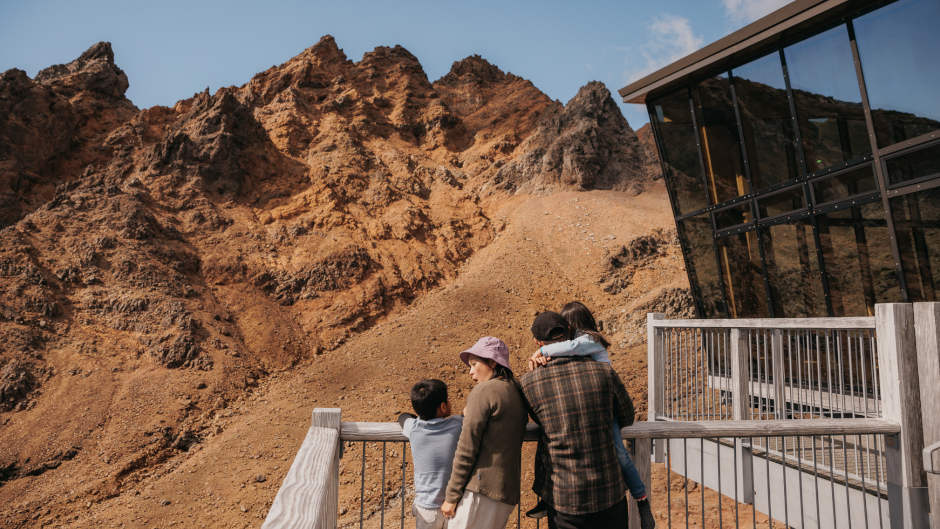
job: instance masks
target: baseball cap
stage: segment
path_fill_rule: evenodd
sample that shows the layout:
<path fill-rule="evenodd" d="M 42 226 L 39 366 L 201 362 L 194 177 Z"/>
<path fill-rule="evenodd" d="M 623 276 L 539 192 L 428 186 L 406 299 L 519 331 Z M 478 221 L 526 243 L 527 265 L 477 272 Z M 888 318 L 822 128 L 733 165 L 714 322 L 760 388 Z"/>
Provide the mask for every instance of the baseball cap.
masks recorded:
<path fill-rule="evenodd" d="M 535 339 L 541 341 L 553 341 L 568 338 L 570 334 L 570 328 L 566 319 L 556 312 L 546 311 L 537 315 L 531 327 L 531 331 Z"/>

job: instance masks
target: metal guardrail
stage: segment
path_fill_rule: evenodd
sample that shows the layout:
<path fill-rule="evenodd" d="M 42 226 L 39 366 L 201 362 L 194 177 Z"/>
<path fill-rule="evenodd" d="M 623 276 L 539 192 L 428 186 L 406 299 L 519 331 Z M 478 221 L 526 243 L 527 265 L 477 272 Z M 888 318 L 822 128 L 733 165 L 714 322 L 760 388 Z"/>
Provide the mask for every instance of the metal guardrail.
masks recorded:
<path fill-rule="evenodd" d="M 819 510 L 817 498 L 838 496 L 847 498 L 832 515 L 845 518 L 859 508 L 874 512 L 887 512 L 881 504 L 858 492 L 858 484 L 817 473 L 812 484 L 797 477 L 810 470 L 796 463 L 763 458 L 761 465 L 747 465 L 741 454 L 759 437 L 794 438 L 834 434 L 848 436 L 896 436 L 900 426 L 887 420 L 870 419 L 644 422 L 622 429 L 623 438 L 633 440 L 635 461 L 649 489 L 666 492 L 651 495 L 654 512 L 659 512 L 667 527 L 680 526 L 683 519 L 693 528 L 700 519 L 703 527 L 740 527 L 742 523 L 767 523 L 774 528 L 773 518 L 757 508 L 765 501 L 768 510 L 786 513 L 780 519 L 790 527 L 815 527 L 805 523 L 811 510 Z M 324 435 L 325 427 L 312 426 L 272 507 L 263 528 L 312 527 L 320 528 L 345 527 L 380 528 L 411 525 L 409 502 L 413 493 L 410 482 L 407 443 L 398 423 L 338 422 L 340 410 L 315 410 L 316 423 L 338 424 L 332 437 Z M 657 472 L 654 482 L 648 465 L 651 440 L 666 441 L 665 472 Z M 791 485 L 791 492 L 784 503 L 777 501 L 769 486 L 772 480 Z M 359 507 L 339 513 L 336 508 L 341 481 L 348 500 Z M 519 508 L 508 526 L 540 528 L 541 522 L 524 519 Z M 343 443 L 359 446 L 347 449 L 344 464 L 323 455 L 336 454 Z M 531 424 L 525 438 L 528 443 L 537 440 L 539 431 Z M 874 477 L 861 476 L 861 489 L 873 487 Z M 746 491 L 746 483 L 768 483 L 765 489 Z M 882 516 L 877 527 L 887 527 L 887 518 Z M 695 485 L 698 480 L 712 490 Z M 713 481 L 705 478 L 713 470 Z M 710 446 L 719 447 L 709 454 Z"/>
<path fill-rule="evenodd" d="M 634 462 L 654 493 L 652 505 L 667 526 L 684 521 L 686 527 L 723 527 L 727 524 L 776 527 L 882 527 L 919 529 L 928 527 L 930 504 L 940 514 L 940 486 L 925 469 L 932 470 L 940 424 L 934 405 L 940 398 L 940 303 L 877 304 L 875 317 L 801 320 L 663 320 L 660 314 L 648 315 L 649 379 L 649 421 L 624 429 L 624 437 L 633 439 Z M 262 527 L 270 529 L 291 527 L 334 528 L 341 517 L 345 526 L 384 527 L 391 500 L 397 501 L 398 525 L 405 526 L 408 492 L 406 443 L 396 423 L 340 423 L 340 410 L 314 410 L 313 423 Z M 367 463 L 366 446 L 382 442 L 381 486 L 376 486 L 367 469 L 379 469 L 379 462 Z M 357 477 L 348 456 L 341 471 L 340 454 L 343 443 L 362 446 Z M 396 455 L 401 477 L 388 481 L 388 443 L 402 443 Z M 359 501 L 358 520 L 350 511 L 336 512 L 341 486 L 347 505 L 350 497 Z M 651 444 L 656 471 L 649 470 Z M 377 500 L 366 516 L 367 499 Z M 673 413 L 681 406 L 694 413 Z M 529 523 L 517 514 L 516 525 Z M 863 524 L 852 521 L 860 511 Z M 669 357 L 684 350 L 685 358 Z"/>
<path fill-rule="evenodd" d="M 698 320 L 665 320 L 663 314 L 648 314 L 648 359 L 649 417 L 656 421 L 723 420 L 820 420 L 860 418 L 881 418 L 901 425 L 900 435 L 892 442 L 883 436 L 827 434 L 787 438 L 775 435 L 756 436 L 743 444 L 744 453 L 756 464 L 774 462 L 835 481 L 864 492 L 874 499 L 888 498 L 890 527 L 927 528 L 927 497 L 923 473 L 920 414 L 922 389 L 918 383 L 918 354 L 924 355 L 915 344 L 914 311 L 911 304 L 876 304 L 875 317 L 845 318 Z M 883 523 L 882 515 L 862 510 L 855 526 Z M 666 443 L 654 442 L 654 461 L 663 462 L 666 456 Z M 918 332 L 938 327 L 940 308 L 936 317 L 918 325 Z M 822 498 L 836 506 L 838 497 Z M 761 511 L 770 516 L 770 505 Z M 768 503 L 774 497 L 767 489 Z M 708 474 L 699 477 L 707 484 Z M 926 341 L 929 351 L 937 350 Z M 721 450 L 716 445 L 706 450 Z"/>

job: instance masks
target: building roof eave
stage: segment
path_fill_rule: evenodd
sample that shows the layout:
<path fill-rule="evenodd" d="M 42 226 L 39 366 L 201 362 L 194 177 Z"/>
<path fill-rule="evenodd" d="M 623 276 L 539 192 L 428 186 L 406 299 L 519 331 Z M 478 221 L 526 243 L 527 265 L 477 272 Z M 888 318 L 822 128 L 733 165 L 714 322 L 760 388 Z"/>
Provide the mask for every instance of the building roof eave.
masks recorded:
<path fill-rule="evenodd" d="M 797 26 L 817 20 L 833 9 L 852 3 L 852 0 L 796 0 L 754 22 L 622 88 L 618 92 L 626 103 L 644 104 L 647 94 L 657 89 L 693 74 L 698 71 L 726 58 L 757 46 L 778 37 L 784 32 Z"/>

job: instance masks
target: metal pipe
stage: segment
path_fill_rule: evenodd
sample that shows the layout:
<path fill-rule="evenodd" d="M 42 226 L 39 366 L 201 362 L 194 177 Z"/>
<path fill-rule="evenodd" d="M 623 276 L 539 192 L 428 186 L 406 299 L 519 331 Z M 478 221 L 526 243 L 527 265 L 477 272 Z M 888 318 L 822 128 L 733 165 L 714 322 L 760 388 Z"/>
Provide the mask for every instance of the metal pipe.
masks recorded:
<path fill-rule="evenodd" d="M 386 478 L 387 442 L 383 441 L 382 444 L 382 473 L 381 496 L 380 528 L 384 529 L 384 524 L 386 500 Z"/>
<path fill-rule="evenodd" d="M 406 444 L 403 440 L 401 444 L 401 474 L 400 503 L 401 510 L 400 515 L 400 529 L 404 529 L 405 509 L 405 476 L 406 456 L 405 452 L 406 448 Z"/>
<path fill-rule="evenodd" d="M 364 528 L 363 527 L 364 515 L 364 488 L 365 466 L 365 456 L 366 440 L 361 443 L 362 452 L 361 467 L 361 471 L 360 475 L 361 477 L 360 500 L 360 518 L 359 525 L 360 529 Z"/>

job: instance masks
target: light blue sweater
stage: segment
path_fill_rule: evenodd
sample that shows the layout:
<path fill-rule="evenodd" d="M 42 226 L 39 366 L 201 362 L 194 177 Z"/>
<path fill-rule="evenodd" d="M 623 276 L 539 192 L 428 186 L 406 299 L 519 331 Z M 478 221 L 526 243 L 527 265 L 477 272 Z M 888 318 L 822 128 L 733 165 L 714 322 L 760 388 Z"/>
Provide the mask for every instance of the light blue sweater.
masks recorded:
<path fill-rule="evenodd" d="M 446 486 L 450 476 L 456 447 L 462 428 L 463 417 L 459 415 L 443 418 L 437 418 L 426 421 L 418 418 L 404 419 L 402 432 L 410 441 L 413 462 L 415 495 L 414 504 L 426 509 L 438 509 L 444 500 Z"/>
<path fill-rule="evenodd" d="M 602 345 L 594 341 L 593 337 L 588 334 L 582 334 L 573 340 L 553 343 L 541 347 L 540 351 L 542 355 L 551 358 L 563 356 L 590 356 L 593 360 L 601 362 L 610 363 L 608 352 Z"/>

